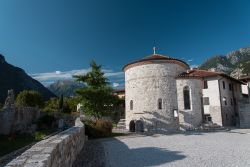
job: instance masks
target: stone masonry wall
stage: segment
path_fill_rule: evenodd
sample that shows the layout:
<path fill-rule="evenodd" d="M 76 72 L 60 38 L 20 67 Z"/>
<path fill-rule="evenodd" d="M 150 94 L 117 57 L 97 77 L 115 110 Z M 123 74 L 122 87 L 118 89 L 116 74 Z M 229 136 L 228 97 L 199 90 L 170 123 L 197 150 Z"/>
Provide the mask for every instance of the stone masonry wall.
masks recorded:
<path fill-rule="evenodd" d="M 28 129 L 32 123 L 34 121 L 40 117 L 40 110 L 36 108 L 26 107 L 17 107 L 13 106 L 9 108 L 5 108 L 0 111 L 0 134 L 7 135 L 11 133 L 21 132 L 26 131 L 28 131 Z"/>
<path fill-rule="evenodd" d="M 220 91 L 221 105 L 221 109 L 222 125 L 225 126 L 235 126 L 236 124 L 236 118 L 235 116 L 237 112 L 238 114 L 238 108 L 237 104 L 240 99 L 242 95 L 241 90 L 241 84 L 225 78 L 222 78 L 220 81 Z M 231 84 L 235 87 L 234 88 L 230 90 L 229 85 L 230 84 Z M 225 84 L 225 88 L 223 88 L 223 81 Z M 236 104 L 234 104 L 234 103 L 234 98 L 236 102 Z M 226 104 L 225 101 L 224 101 L 226 98 Z"/>
<path fill-rule="evenodd" d="M 178 102 L 179 120 L 180 128 L 183 129 L 191 129 L 196 128 L 201 126 L 202 122 L 202 105 L 201 101 L 202 93 L 202 81 L 198 79 L 177 79 L 177 92 Z M 191 109 L 189 110 L 185 110 L 184 107 L 184 101 L 183 90 L 185 86 L 188 86 L 190 91 L 190 95 Z"/>
<path fill-rule="evenodd" d="M 83 124 L 78 117 L 75 122 L 75 126 L 69 129 L 49 138 L 40 142 L 39 142 L 26 151 L 21 155 L 6 165 L 6 167 L 71 167 L 74 162 L 76 157 L 83 147 L 86 139 L 85 134 L 85 129 Z"/>
<path fill-rule="evenodd" d="M 176 130 L 178 129 L 178 120 L 174 118 L 173 110 L 177 108 L 177 98 L 176 81 L 175 77 L 179 74 L 187 70 L 183 67 L 177 64 L 169 63 L 156 63 L 154 64 L 147 64 L 133 67 L 126 70 L 125 75 L 125 86 L 126 116 L 126 128 L 129 129 L 129 124 L 131 120 L 139 120 L 143 121 L 145 131 L 155 131 L 159 132 L 163 131 Z M 162 109 L 158 109 L 158 99 L 162 99 Z M 133 100 L 133 110 L 130 110 L 130 101 Z"/>
<path fill-rule="evenodd" d="M 239 103 L 239 108 L 240 124 L 240 128 L 250 128 L 250 98 L 245 98 L 247 99 L 242 98 Z"/>

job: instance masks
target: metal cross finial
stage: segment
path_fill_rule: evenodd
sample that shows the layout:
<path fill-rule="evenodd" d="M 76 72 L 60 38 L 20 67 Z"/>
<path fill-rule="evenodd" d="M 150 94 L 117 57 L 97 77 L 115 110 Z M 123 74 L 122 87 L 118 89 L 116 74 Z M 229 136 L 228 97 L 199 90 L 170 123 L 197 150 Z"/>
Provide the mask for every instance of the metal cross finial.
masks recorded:
<path fill-rule="evenodd" d="M 153 53 L 155 56 L 156 52 L 156 47 L 153 47 Z"/>

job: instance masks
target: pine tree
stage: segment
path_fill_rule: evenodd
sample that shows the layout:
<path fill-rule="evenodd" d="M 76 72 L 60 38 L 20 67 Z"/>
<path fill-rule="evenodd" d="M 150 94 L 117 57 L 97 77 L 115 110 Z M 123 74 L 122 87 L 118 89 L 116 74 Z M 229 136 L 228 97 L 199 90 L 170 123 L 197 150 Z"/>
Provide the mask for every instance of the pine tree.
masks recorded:
<path fill-rule="evenodd" d="M 84 75 L 79 75 L 73 76 L 77 81 L 82 82 L 87 86 L 76 90 L 76 93 L 81 96 L 82 100 L 83 107 L 86 114 L 93 116 L 97 119 L 106 114 L 110 111 L 112 110 L 114 98 L 117 98 L 112 95 L 112 93 L 113 89 L 109 86 L 108 79 L 104 76 L 104 72 L 102 72 L 101 65 L 97 65 L 95 61 L 90 62 L 91 70 L 91 71 Z"/>

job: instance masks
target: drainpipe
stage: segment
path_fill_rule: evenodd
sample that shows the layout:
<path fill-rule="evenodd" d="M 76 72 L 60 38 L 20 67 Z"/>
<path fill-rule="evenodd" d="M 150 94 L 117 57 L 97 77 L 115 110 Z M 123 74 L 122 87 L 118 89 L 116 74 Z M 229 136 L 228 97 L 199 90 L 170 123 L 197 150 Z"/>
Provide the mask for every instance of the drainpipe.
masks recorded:
<path fill-rule="evenodd" d="M 205 79 L 203 77 L 202 79 L 202 83 L 203 83 L 201 91 L 201 107 L 202 105 L 201 109 L 202 119 L 202 123 L 203 123 L 207 122 L 205 121 L 205 117 L 204 114 L 205 116 L 204 111 L 203 97 L 204 93 L 203 95 L 204 83 Z"/>
<path fill-rule="evenodd" d="M 220 105 L 221 109 L 221 113 L 222 125 L 223 127 L 223 121 L 224 123 L 223 118 L 222 111 L 223 113 L 222 103 L 221 99 L 222 99 L 221 95 L 221 91 L 220 82 L 223 78 L 222 76 L 218 81 L 219 91 Z"/>
<path fill-rule="evenodd" d="M 238 104 L 234 102 L 236 102 L 235 94 L 234 83 L 233 85 L 231 81 L 232 91 L 233 101 L 234 111 L 235 123 L 235 127 L 237 125 L 236 118 L 236 112 L 238 117 L 237 119 L 239 120 L 239 114 L 237 109 L 236 108 L 236 104 Z M 237 88 L 237 83 L 235 85 Z"/>

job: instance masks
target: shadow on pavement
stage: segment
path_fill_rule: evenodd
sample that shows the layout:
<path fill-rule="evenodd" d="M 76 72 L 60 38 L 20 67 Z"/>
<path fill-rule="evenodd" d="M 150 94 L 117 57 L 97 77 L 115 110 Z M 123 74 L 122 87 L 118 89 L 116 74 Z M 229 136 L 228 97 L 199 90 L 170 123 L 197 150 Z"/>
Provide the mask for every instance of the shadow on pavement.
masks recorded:
<path fill-rule="evenodd" d="M 113 140 L 107 141 L 110 143 L 103 142 L 104 147 L 105 151 L 106 162 L 107 166 L 116 167 L 125 167 L 130 166 L 139 167 L 152 166 L 161 165 L 167 163 L 184 159 L 186 156 L 181 154 L 181 152 L 177 151 L 172 151 L 160 148 L 154 147 L 132 148 L 128 148 L 128 146 L 119 140 L 115 139 Z"/>

